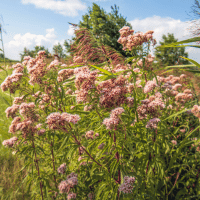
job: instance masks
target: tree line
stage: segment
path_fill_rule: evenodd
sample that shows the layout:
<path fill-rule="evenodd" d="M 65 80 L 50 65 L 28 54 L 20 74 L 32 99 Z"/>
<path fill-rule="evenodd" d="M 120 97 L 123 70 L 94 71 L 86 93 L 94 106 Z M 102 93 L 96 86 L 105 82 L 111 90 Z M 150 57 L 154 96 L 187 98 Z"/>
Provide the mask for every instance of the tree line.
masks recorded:
<path fill-rule="evenodd" d="M 115 50 L 125 57 L 129 57 L 132 55 L 128 52 L 125 52 L 122 48 L 124 47 L 119 43 L 117 41 L 120 36 L 119 30 L 125 26 L 129 26 L 131 30 L 132 28 L 131 24 L 127 22 L 126 18 L 119 14 L 119 8 L 115 5 L 111 7 L 111 13 L 106 13 L 103 8 L 99 8 L 101 7 L 95 3 L 93 3 L 92 8 L 88 7 L 88 12 L 82 16 L 82 20 L 77 24 L 72 24 L 74 27 L 87 28 L 96 40 L 103 45 L 107 45 Z M 178 56 L 188 57 L 188 53 L 186 53 L 184 46 L 179 48 L 166 48 L 162 50 L 155 50 L 155 60 L 160 64 L 164 66 L 178 64 L 190 64 L 187 60 L 181 58 Z M 73 56 L 73 52 L 71 50 L 71 45 L 77 41 L 75 37 L 71 37 L 73 39 L 64 41 L 63 46 L 59 43 L 53 46 L 53 54 L 57 54 L 61 58 L 66 58 L 70 55 Z M 33 51 L 26 48 L 24 48 L 24 52 L 20 53 L 21 59 L 25 56 L 29 55 L 33 58 L 37 53 L 37 52 L 41 50 L 45 50 L 47 58 L 52 57 L 52 54 L 43 46 L 35 46 Z M 159 43 L 161 44 L 159 45 L 168 44 L 179 41 L 175 38 L 173 33 L 167 33 L 167 35 L 163 34 L 162 39 Z"/>

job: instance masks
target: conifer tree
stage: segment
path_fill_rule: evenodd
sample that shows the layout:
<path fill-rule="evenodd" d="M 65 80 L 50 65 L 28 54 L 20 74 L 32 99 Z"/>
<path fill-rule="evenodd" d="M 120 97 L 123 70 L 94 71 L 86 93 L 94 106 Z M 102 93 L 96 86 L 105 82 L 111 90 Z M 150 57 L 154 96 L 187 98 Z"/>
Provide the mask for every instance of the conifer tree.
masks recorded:
<path fill-rule="evenodd" d="M 117 42 L 120 36 L 119 30 L 125 26 L 129 26 L 132 30 L 132 28 L 131 24 L 127 22 L 125 18 L 123 16 L 119 15 L 119 9 L 120 8 L 115 5 L 110 7 L 112 8 L 111 13 L 106 13 L 103 8 L 99 8 L 101 7 L 94 3 L 93 4 L 92 8 L 89 7 L 89 9 L 88 13 L 82 16 L 82 21 L 80 21 L 78 26 L 81 28 L 87 28 L 93 35 L 96 39 L 104 45 L 105 45 L 109 46 L 113 48 L 124 56 L 131 56 L 131 54 L 127 53 L 123 50 L 122 51 L 123 46 Z M 65 41 L 65 46 L 68 52 L 70 51 L 69 44 L 69 42 Z M 74 40 L 74 38 L 71 39 Z"/>

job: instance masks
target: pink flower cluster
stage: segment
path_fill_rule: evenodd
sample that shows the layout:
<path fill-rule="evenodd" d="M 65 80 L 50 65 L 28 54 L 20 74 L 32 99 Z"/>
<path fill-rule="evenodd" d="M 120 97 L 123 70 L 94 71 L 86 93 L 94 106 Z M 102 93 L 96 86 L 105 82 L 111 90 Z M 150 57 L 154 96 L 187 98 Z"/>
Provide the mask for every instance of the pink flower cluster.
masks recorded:
<path fill-rule="evenodd" d="M 97 90 L 100 91 L 100 99 L 99 103 L 101 107 L 105 107 L 106 108 L 119 106 L 125 102 L 126 100 L 125 94 L 129 92 L 128 91 L 126 85 L 125 86 L 126 81 L 125 77 L 122 76 L 124 75 L 119 75 L 115 80 L 115 78 L 104 81 L 103 81 L 97 86 Z"/>
<path fill-rule="evenodd" d="M 93 107 L 93 105 L 88 105 L 90 106 L 87 105 L 85 106 L 84 107 L 84 111 L 90 111 Z"/>
<path fill-rule="evenodd" d="M 10 90 L 11 91 L 9 92 L 14 93 L 16 88 L 19 87 L 20 84 L 13 84 L 16 83 L 22 78 L 23 74 L 24 73 L 18 73 L 14 72 L 17 71 L 17 67 L 16 70 L 14 70 L 11 76 L 6 77 L 6 78 L 2 84 L 1 83 L 1 88 L 3 92 L 8 90 L 9 88 Z M 20 67 L 19 67 L 20 69 L 22 68 Z"/>
<path fill-rule="evenodd" d="M 65 94 L 68 95 L 68 94 L 72 94 L 74 92 L 70 89 L 68 89 Z"/>
<path fill-rule="evenodd" d="M 186 89 L 182 92 L 184 93 L 179 93 L 175 96 L 175 100 L 178 102 L 185 103 L 187 101 L 192 99 L 193 97 L 191 90 L 187 89 Z"/>
<path fill-rule="evenodd" d="M 145 62 L 144 69 L 146 70 L 150 69 L 151 64 L 152 66 L 152 62 L 153 62 L 155 57 L 153 55 L 152 57 L 150 53 L 147 58 L 146 56 L 145 58 Z M 138 66 L 143 67 L 143 61 L 141 58 L 137 63 Z M 133 59 L 133 63 L 135 60 L 136 59 Z"/>
<path fill-rule="evenodd" d="M 89 193 L 88 196 L 89 200 L 93 200 L 95 197 L 94 193 Z"/>
<path fill-rule="evenodd" d="M 93 139 L 94 131 L 90 130 L 91 131 L 87 131 L 85 137 L 88 139 Z M 99 135 L 97 132 L 95 135 L 95 140 L 96 138 L 96 137 L 100 136 Z"/>
<path fill-rule="evenodd" d="M 89 101 L 90 97 L 89 98 L 88 92 L 90 89 L 95 87 L 95 81 L 97 76 L 97 71 L 90 71 L 88 67 L 86 66 L 83 67 L 74 69 L 74 73 L 76 77 L 75 81 L 75 85 L 77 89 L 78 90 L 74 92 L 77 94 L 76 99 L 78 103 L 82 102 L 86 103 L 85 102 Z"/>
<path fill-rule="evenodd" d="M 35 83 L 42 84 L 43 84 L 41 78 L 46 74 L 46 70 L 44 68 L 46 65 L 46 63 L 44 63 L 45 56 L 44 55 L 44 51 L 41 52 L 43 53 L 38 52 L 38 56 L 36 56 L 35 60 L 34 58 L 30 58 L 27 63 L 25 62 L 26 63 L 28 72 L 30 75 L 29 80 L 30 78 L 29 84 L 34 85 Z"/>
<path fill-rule="evenodd" d="M 76 193 L 69 193 L 67 197 L 68 200 L 71 199 L 76 199 Z"/>
<path fill-rule="evenodd" d="M 139 117 L 139 119 L 142 119 L 147 118 L 147 114 L 148 114 L 152 117 L 155 117 L 160 115 L 159 111 L 163 109 L 164 107 L 165 109 L 165 105 L 162 99 L 162 95 L 158 92 L 153 96 L 150 96 L 149 99 L 146 99 L 141 101 L 142 105 L 140 106 L 138 106 L 137 110 Z"/>
<path fill-rule="evenodd" d="M 16 142 L 18 139 L 17 137 L 13 137 L 7 140 L 5 140 L 1 143 L 5 146 L 8 147 L 13 147 Z"/>
<path fill-rule="evenodd" d="M 85 158 L 81 156 L 79 156 L 78 160 L 79 162 L 83 159 Z M 84 161 L 85 162 L 81 162 L 80 164 L 81 165 L 79 166 L 84 165 L 88 164 Z"/>
<path fill-rule="evenodd" d="M 135 179 L 136 178 L 132 177 L 125 176 L 124 179 L 124 183 L 121 185 L 120 186 L 118 190 L 121 192 L 127 193 L 131 193 L 133 189 L 133 185 L 135 181 Z"/>
<path fill-rule="evenodd" d="M 140 85 L 141 81 L 138 77 L 136 80 L 137 80 L 135 84 L 137 86 L 135 87 L 133 83 L 129 83 L 126 85 L 128 92 L 128 93 L 132 93 L 134 88 L 135 88 L 135 89 L 137 88 L 142 88 L 142 85 Z"/>
<path fill-rule="evenodd" d="M 47 119 L 46 123 L 47 123 L 50 129 L 59 129 L 63 127 L 65 124 L 66 126 L 66 122 L 76 124 L 80 119 L 79 115 L 74 114 L 76 115 L 69 114 L 65 112 L 61 114 L 58 112 L 54 112 L 56 113 L 50 113 L 52 114 L 48 115 L 46 119 Z"/>
<path fill-rule="evenodd" d="M 99 145 L 98 148 L 99 149 L 103 149 L 105 145 L 105 143 L 103 143 Z"/>
<path fill-rule="evenodd" d="M 6 116 L 7 118 L 12 117 L 12 118 L 16 117 L 16 113 L 19 109 L 20 106 L 16 104 L 14 104 L 10 107 L 9 107 L 5 110 Z"/>
<path fill-rule="evenodd" d="M 134 98 L 132 97 L 127 97 L 127 103 L 128 107 L 132 107 L 134 103 Z"/>
<path fill-rule="evenodd" d="M 13 104 L 17 104 L 20 103 L 21 104 L 24 100 L 23 99 L 24 95 L 21 97 L 14 97 L 14 99 Z M 26 101 L 26 100 L 25 99 L 25 101 Z"/>
<path fill-rule="evenodd" d="M 44 135 L 43 134 L 47 131 L 44 129 L 42 129 L 37 132 L 38 136 Z M 41 128 L 42 124 L 40 123 L 41 124 L 37 124 L 35 127 L 35 129 Z"/>
<path fill-rule="evenodd" d="M 73 59 L 74 63 L 83 63 L 83 58 L 80 56 L 74 56 Z"/>
<path fill-rule="evenodd" d="M 120 34 L 120 38 L 118 39 L 118 43 L 122 44 L 123 46 L 123 50 L 129 49 L 130 51 L 135 47 L 142 45 L 144 43 L 149 41 L 150 39 L 153 43 L 153 45 L 157 44 L 155 39 L 153 39 L 152 33 L 153 35 L 154 31 L 148 31 L 144 34 L 141 32 L 139 32 L 133 35 L 134 30 L 130 30 L 130 27 L 126 26 L 119 30 Z"/>
<path fill-rule="evenodd" d="M 146 126 L 146 128 L 156 129 L 157 127 L 157 125 L 160 120 L 159 118 L 152 118 L 154 119 L 150 119 Z"/>
<path fill-rule="evenodd" d="M 191 111 L 194 115 L 195 116 L 200 119 L 200 106 L 196 105 L 194 105 L 192 109 L 191 110 Z"/>
<path fill-rule="evenodd" d="M 88 139 L 93 139 L 93 137 L 94 131 L 91 130 L 86 132 L 86 136 L 84 136 Z"/>
<path fill-rule="evenodd" d="M 36 116 L 34 112 L 35 104 L 34 102 L 29 102 L 31 103 L 23 103 L 19 106 L 20 112 L 19 112 L 23 117 L 31 119 L 29 118 L 35 118 L 36 122 L 37 121 L 37 117 L 39 117 L 39 115 Z"/>
<path fill-rule="evenodd" d="M 7 109 L 6 108 L 7 117 L 12 116 L 10 117 L 14 118 L 9 128 L 9 132 L 14 134 L 16 131 L 21 130 L 22 132 L 23 137 L 26 138 L 27 134 L 31 132 L 32 133 L 34 133 L 38 130 L 36 129 L 38 128 L 34 127 L 34 123 L 38 121 L 40 117 L 39 115 L 35 113 L 35 109 L 34 111 L 35 106 L 34 102 L 29 102 L 31 103 L 21 103 L 21 105 L 20 106 L 15 104 Z M 19 108 L 19 113 L 24 117 L 24 121 L 20 122 L 21 120 L 21 118 L 20 117 L 16 117 L 15 114 L 18 108 Z M 43 131 L 44 130 L 40 130 L 38 134 L 41 134 Z"/>
<path fill-rule="evenodd" d="M 26 56 L 22 59 L 24 60 L 22 63 L 23 66 L 27 65 L 28 61 L 32 58 L 30 56 Z"/>
<path fill-rule="evenodd" d="M 154 81 L 147 81 L 147 82 L 144 88 L 144 93 L 148 93 L 152 91 L 157 85 L 158 84 Z"/>
<path fill-rule="evenodd" d="M 58 69 L 56 66 L 63 64 L 57 60 L 59 59 L 54 59 L 46 69 L 47 70 L 53 69 L 56 70 Z"/>
<path fill-rule="evenodd" d="M 80 155 L 84 153 L 85 151 L 84 152 L 85 147 L 83 146 L 82 145 L 79 149 Z"/>
<path fill-rule="evenodd" d="M 114 68 L 114 69 L 111 70 L 112 72 L 113 73 L 114 73 L 126 70 L 130 69 L 130 68 L 129 64 L 125 65 L 121 64 L 117 64 Z M 108 67 L 107 68 L 103 68 L 105 69 L 109 71 L 110 71 L 110 70 Z"/>
<path fill-rule="evenodd" d="M 106 125 L 107 129 L 111 129 L 115 127 L 116 127 L 116 126 L 119 122 L 119 115 L 121 115 L 124 111 L 125 110 L 121 107 L 117 108 L 111 111 L 111 113 L 110 118 L 108 118 L 104 119 L 103 124 Z"/>
<path fill-rule="evenodd" d="M 175 140 L 171 140 L 172 144 L 177 145 L 177 141 Z"/>
<path fill-rule="evenodd" d="M 182 84 L 176 83 L 178 84 L 176 84 L 173 86 L 172 87 L 173 90 L 179 90 L 177 89 L 182 87 Z"/>
<path fill-rule="evenodd" d="M 61 164 L 59 168 L 57 169 L 58 173 L 64 174 L 66 171 L 66 163 L 62 163 L 64 164 Z"/>
<path fill-rule="evenodd" d="M 37 131 L 35 127 L 34 126 L 34 120 L 32 119 L 28 120 L 30 119 L 25 119 L 23 122 L 19 123 L 17 123 L 17 125 L 13 123 L 11 125 L 9 131 L 13 125 L 13 127 L 16 127 L 16 131 L 20 131 L 18 130 L 22 131 L 22 134 L 24 138 L 26 138 L 28 134 L 33 134 Z M 15 119 L 14 117 L 14 119 L 13 122 Z"/>
<path fill-rule="evenodd" d="M 78 182 L 77 175 L 73 173 L 71 173 L 71 174 L 67 176 L 67 179 L 63 181 L 59 184 L 58 188 L 61 194 L 62 193 L 69 193 L 70 189 L 74 187 L 74 186 L 78 184 Z"/>
<path fill-rule="evenodd" d="M 74 74 L 74 69 L 63 69 L 58 72 L 58 77 L 57 78 L 58 82 L 59 82 L 63 81 L 67 79 Z"/>
<path fill-rule="evenodd" d="M 23 72 L 24 68 L 21 63 L 17 63 L 17 64 L 12 65 L 13 70 L 14 68 L 13 75 L 15 73 L 19 73 Z"/>

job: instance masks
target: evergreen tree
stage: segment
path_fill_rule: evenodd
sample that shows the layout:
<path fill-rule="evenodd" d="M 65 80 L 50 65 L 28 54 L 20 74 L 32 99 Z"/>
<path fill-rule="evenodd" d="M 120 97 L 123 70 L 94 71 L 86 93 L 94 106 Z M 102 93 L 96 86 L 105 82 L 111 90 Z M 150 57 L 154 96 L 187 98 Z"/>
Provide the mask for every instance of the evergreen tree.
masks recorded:
<path fill-rule="evenodd" d="M 131 30 L 132 28 L 131 24 L 127 22 L 125 18 L 123 16 L 119 15 L 118 7 L 115 5 L 113 8 L 111 5 L 111 13 L 106 13 L 101 7 L 94 3 L 93 4 L 92 8 L 89 7 L 89 9 L 88 13 L 82 16 L 82 21 L 79 22 L 79 27 L 82 28 L 87 28 L 94 35 L 96 39 L 104 45 L 108 45 L 116 50 L 124 56 L 129 55 L 127 56 L 132 56 L 128 53 L 126 53 L 123 49 L 122 51 L 123 46 L 117 42 L 120 36 L 119 30 L 125 26 L 129 26 Z"/>
<path fill-rule="evenodd" d="M 57 44 L 59 45 L 54 45 L 53 47 L 53 51 L 56 55 L 57 53 L 60 58 L 65 58 L 64 50 L 63 49 L 60 43 Z"/>
<path fill-rule="evenodd" d="M 170 66 L 174 65 L 178 63 L 179 65 L 184 64 L 189 64 L 189 61 L 188 61 L 184 59 L 179 57 L 179 56 L 188 57 L 188 53 L 185 53 L 185 47 L 176 48 L 170 47 L 169 48 L 157 49 L 155 51 L 155 57 L 158 59 L 159 63 L 159 64 L 163 64 L 165 66 Z M 172 34 L 168 33 L 168 36 L 164 35 L 162 37 L 163 41 L 159 41 L 160 45 L 164 45 L 176 42 L 179 40 L 177 39 L 176 38 L 175 40 L 173 32 Z"/>

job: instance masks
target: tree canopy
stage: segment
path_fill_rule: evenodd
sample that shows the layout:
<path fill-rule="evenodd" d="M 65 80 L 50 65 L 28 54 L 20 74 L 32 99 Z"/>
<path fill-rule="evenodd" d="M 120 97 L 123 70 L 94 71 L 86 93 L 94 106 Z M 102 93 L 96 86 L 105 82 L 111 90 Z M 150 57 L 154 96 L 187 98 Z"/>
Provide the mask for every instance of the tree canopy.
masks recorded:
<path fill-rule="evenodd" d="M 64 51 L 61 44 L 59 42 L 58 44 L 53 46 L 53 53 L 57 54 L 60 58 L 65 58 L 66 54 L 65 56 Z"/>
<path fill-rule="evenodd" d="M 122 51 L 123 46 L 117 42 L 120 36 L 119 30 L 125 26 L 129 26 L 132 30 L 132 28 L 131 24 L 126 21 L 126 17 L 125 19 L 121 14 L 119 16 L 119 7 L 115 6 L 117 5 L 111 6 L 111 13 L 106 13 L 103 8 L 100 8 L 100 6 L 94 3 L 93 4 L 92 8 L 89 7 L 88 13 L 82 16 L 82 21 L 79 22 L 78 26 L 81 28 L 86 28 L 94 35 L 96 39 L 104 45 L 107 45 L 113 48 L 124 56 L 129 55 L 129 53 L 126 53 L 123 49 Z M 69 53 L 69 44 L 66 40 L 65 45 L 68 50 Z"/>
<path fill-rule="evenodd" d="M 46 48 L 43 46 L 36 46 L 35 45 L 34 50 L 30 50 L 25 47 L 22 53 L 20 53 L 21 58 L 21 62 L 25 55 L 26 56 L 35 57 L 37 55 L 38 51 L 42 51 L 43 50 L 47 53 L 45 54 L 47 57 L 48 59 L 49 53 L 48 49 L 44 49 Z"/>
<path fill-rule="evenodd" d="M 155 55 L 156 59 L 165 66 L 171 66 L 177 64 L 177 61 L 179 65 L 182 64 L 189 64 L 189 62 L 188 61 L 184 59 L 179 57 L 179 56 L 188 57 L 188 53 L 185 53 L 185 47 L 176 48 L 170 47 L 169 48 L 165 48 L 161 50 L 161 49 L 158 50 L 157 48 L 155 51 Z M 162 36 L 163 41 L 159 41 L 160 45 L 164 45 L 176 42 L 179 40 L 177 39 L 176 38 L 175 40 L 173 32 L 171 35 L 169 32 L 167 36 L 165 35 Z"/>

